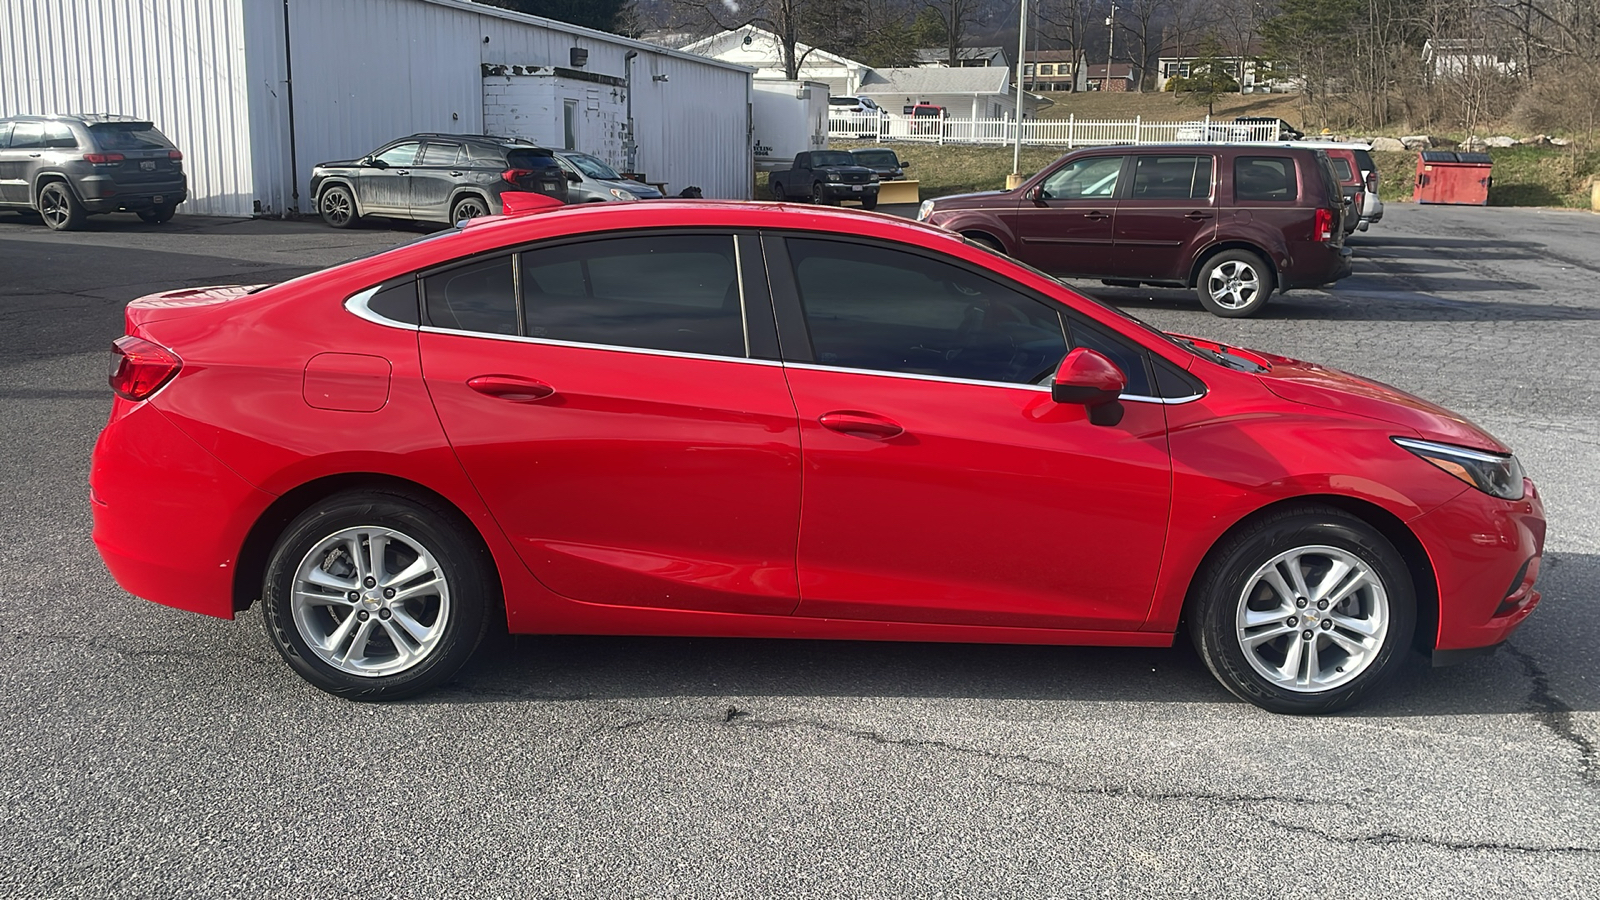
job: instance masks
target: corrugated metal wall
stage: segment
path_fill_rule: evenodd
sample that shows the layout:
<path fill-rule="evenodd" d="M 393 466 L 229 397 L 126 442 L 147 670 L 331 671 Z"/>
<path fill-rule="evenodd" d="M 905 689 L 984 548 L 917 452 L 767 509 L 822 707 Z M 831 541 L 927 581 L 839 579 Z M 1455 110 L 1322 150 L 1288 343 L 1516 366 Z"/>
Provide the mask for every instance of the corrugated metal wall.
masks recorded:
<path fill-rule="evenodd" d="M 653 181 L 666 181 L 674 192 L 690 185 L 701 187 L 707 197 L 748 198 L 753 163 L 749 135 L 749 73 L 649 49 L 648 45 L 496 15 L 450 0 L 290 0 L 296 143 L 301 211 L 309 211 L 308 183 L 311 166 L 318 161 L 359 157 L 392 138 L 419 131 L 482 132 L 482 64 L 568 67 L 573 46 L 589 51 L 584 71 L 623 78 L 625 52 L 636 49 L 634 107 L 639 146 L 638 165 Z M 250 32 L 251 71 L 257 70 L 257 56 L 281 55 L 281 37 L 264 28 Z M 251 84 L 253 109 L 272 106 L 258 94 L 266 82 L 255 78 Z M 256 158 L 261 161 L 273 136 L 259 131 L 255 134 Z"/>
<path fill-rule="evenodd" d="M 106 113 L 138 116 L 152 120 L 184 153 L 192 197 L 180 210 L 190 214 L 251 215 L 254 190 L 248 146 L 244 138 L 249 129 L 244 83 L 244 0 L 3 0 L 0 4 L 0 114 Z"/>

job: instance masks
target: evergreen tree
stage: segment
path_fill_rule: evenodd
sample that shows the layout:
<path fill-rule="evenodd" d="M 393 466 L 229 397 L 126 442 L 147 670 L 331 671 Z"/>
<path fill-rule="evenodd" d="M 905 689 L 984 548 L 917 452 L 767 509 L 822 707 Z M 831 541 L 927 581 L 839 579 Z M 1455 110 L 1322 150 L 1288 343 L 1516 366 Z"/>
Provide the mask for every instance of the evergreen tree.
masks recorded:
<path fill-rule="evenodd" d="M 632 0 L 474 0 L 485 4 L 603 31 L 632 36 L 638 32 Z"/>

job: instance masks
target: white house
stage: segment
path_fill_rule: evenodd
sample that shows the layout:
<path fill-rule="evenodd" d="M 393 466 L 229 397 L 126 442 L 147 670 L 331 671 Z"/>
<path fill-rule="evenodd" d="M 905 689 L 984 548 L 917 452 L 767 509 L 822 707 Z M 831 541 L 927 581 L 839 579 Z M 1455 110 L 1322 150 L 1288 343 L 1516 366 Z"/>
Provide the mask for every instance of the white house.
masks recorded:
<path fill-rule="evenodd" d="M 1240 93 L 1261 93 L 1288 92 L 1296 89 L 1293 81 L 1274 77 L 1270 64 L 1259 55 L 1246 56 L 1220 55 L 1215 57 L 1240 85 Z M 1197 52 L 1185 55 L 1170 47 L 1163 50 L 1157 64 L 1158 82 L 1162 90 L 1170 90 L 1173 78 L 1189 78 L 1201 57 Z"/>
<path fill-rule="evenodd" d="M 956 67 L 1007 67 L 1008 63 L 1002 47 L 981 47 L 958 48 Z M 950 67 L 948 48 L 921 48 L 914 51 L 915 65 L 919 67 Z"/>
<path fill-rule="evenodd" d="M 1428 75 L 1435 78 L 1448 78 L 1483 72 L 1491 72 L 1502 75 L 1512 75 L 1518 70 L 1514 55 L 1487 42 L 1462 39 L 1429 39 L 1424 42 L 1422 53 L 1423 62 Z"/>
<path fill-rule="evenodd" d="M 892 113 L 903 112 L 915 104 L 931 104 L 944 107 L 947 115 L 960 118 L 987 119 L 1013 118 L 1016 113 L 1016 96 L 1013 92 L 1009 70 L 998 67 L 912 67 L 875 69 L 856 93 L 871 98 L 883 109 Z M 1053 102 L 1026 91 L 1023 98 L 1023 117 L 1035 117 L 1038 110 Z"/>
<path fill-rule="evenodd" d="M 695 41 L 682 47 L 683 51 L 754 69 L 756 79 L 783 80 L 787 78 L 780 39 L 772 32 L 750 25 Z M 794 50 L 799 61 L 798 80 L 826 83 L 832 96 L 855 96 L 865 77 L 873 70 L 870 66 L 799 42 Z"/>
<path fill-rule="evenodd" d="M 593 30 L 459 0 L 4 0 L 0 9 L 0 115 L 80 112 L 124 114 L 152 119 L 184 152 L 191 193 L 183 212 L 231 216 L 310 213 L 309 176 L 317 161 L 357 157 L 394 138 L 417 132 L 501 133 L 588 151 L 668 185 L 669 192 L 697 185 L 707 197 L 749 198 L 753 162 L 750 132 L 751 69 Z"/>

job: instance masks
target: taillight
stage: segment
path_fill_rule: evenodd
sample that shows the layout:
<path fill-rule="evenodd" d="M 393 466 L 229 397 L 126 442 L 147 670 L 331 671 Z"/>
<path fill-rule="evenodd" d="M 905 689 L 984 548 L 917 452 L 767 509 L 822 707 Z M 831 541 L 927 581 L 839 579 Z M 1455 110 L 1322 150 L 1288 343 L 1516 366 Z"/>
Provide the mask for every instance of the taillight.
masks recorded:
<path fill-rule="evenodd" d="M 537 174 L 536 170 L 511 168 L 502 173 L 503 180 L 513 184 L 517 184 L 519 179 Z"/>
<path fill-rule="evenodd" d="M 132 401 L 141 401 L 152 395 L 175 376 L 181 368 L 182 360 L 174 353 L 152 342 L 128 334 L 113 341 L 108 382 L 117 395 Z"/>
<path fill-rule="evenodd" d="M 1332 210 L 1325 208 L 1317 208 L 1315 212 L 1314 229 L 1314 240 L 1320 242 L 1331 241 L 1333 236 L 1334 215 Z"/>
<path fill-rule="evenodd" d="M 180 161 L 184 158 L 182 152 L 176 149 L 171 149 L 168 153 L 168 159 L 176 161 Z"/>
<path fill-rule="evenodd" d="M 124 155 L 119 153 L 91 153 L 83 155 L 83 159 L 95 165 L 109 165 L 121 162 L 125 159 Z"/>
<path fill-rule="evenodd" d="M 1377 194 L 1379 183 L 1379 177 L 1377 171 L 1370 171 L 1367 175 L 1365 181 L 1365 188 L 1367 192 Z"/>

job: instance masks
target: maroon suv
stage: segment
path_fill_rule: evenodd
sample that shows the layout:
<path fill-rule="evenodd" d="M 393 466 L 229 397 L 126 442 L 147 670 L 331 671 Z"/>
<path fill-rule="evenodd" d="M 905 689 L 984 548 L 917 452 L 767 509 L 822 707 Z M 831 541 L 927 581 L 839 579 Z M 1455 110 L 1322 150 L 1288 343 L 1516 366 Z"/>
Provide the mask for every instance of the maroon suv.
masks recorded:
<path fill-rule="evenodd" d="M 1351 273 L 1351 251 L 1344 244 L 1345 203 L 1327 155 L 1322 150 L 1261 145 L 1182 145 L 1101 147 L 1067 154 L 1013 190 L 960 195 L 923 202 L 918 219 L 962 234 L 1057 276 L 1101 278 L 1109 284 L 1193 287 L 1207 310 L 1220 317 L 1244 317 L 1258 313 L 1273 291 L 1328 284 Z"/>

